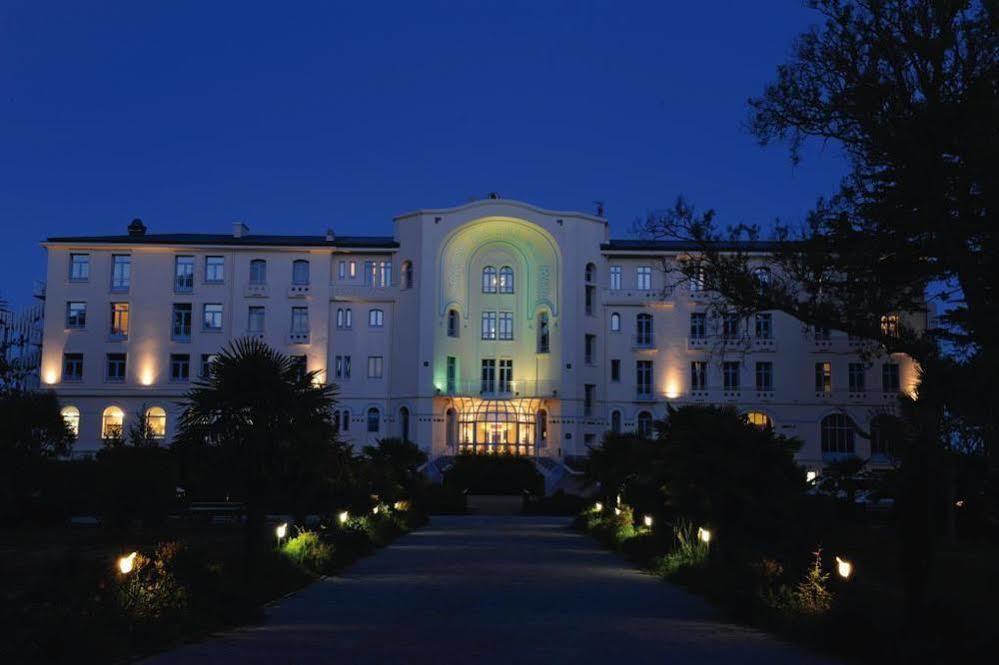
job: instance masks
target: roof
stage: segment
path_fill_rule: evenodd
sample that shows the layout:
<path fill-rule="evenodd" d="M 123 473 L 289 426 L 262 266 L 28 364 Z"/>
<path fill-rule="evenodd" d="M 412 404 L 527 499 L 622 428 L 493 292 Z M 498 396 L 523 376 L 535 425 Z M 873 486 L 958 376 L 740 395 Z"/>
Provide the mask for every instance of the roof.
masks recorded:
<path fill-rule="evenodd" d="M 612 239 L 609 241 L 601 244 L 601 251 L 616 251 L 639 252 L 646 251 L 659 252 L 682 251 L 698 251 L 704 246 L 698 242 L 690 241 L 661 240 L 621 239 Z M 717 251 L 735 251 L 764 252 L 774 250 L 778 244 L 772 241 L 758 240 L 744 240 L 740 241 L 715 241 L 708 244 Z"/>
<path fill-rule="evenodd" d="M 46 240 L 50 243 L 61 243 L 84 244 L 89 243 L 134 245 L 138 244 L 161 245 L 199 245 L 313 247 L 394 249 L 400 245 L 390 236 L 336 236 L 330 241 L 325 236 L 270 235 L 250 234 L 240 237 L 226 234 L 173 233 L 169 234 L 118 235 L 100 236 L 67 236 L 51 237 Z"/>

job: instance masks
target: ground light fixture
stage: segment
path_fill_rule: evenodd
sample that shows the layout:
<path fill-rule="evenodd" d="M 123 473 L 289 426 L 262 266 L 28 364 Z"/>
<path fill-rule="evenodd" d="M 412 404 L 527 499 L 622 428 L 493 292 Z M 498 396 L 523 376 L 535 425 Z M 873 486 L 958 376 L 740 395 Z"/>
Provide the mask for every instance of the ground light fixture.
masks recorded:
<path fill-rule="evenodd" d="M 594 505 L 593 511 L 598 513 L 603 511 L 604 507 L 602 503 L 597 501 Z"/>
<path fill-rule="evenodd" d="M 133 551 L 129 554 L 118 558 L 116 564 L 118 570 L 122 575 L 126 575 L 132 571 L 134 567 L 134 562 L 138 552 Z"/>
<path fill-rule="evenodd" d="M 344 524 L 349 520 L 349 514 L 346 510 L 339 513 L 337 517 L 340 524 Z"/>
<path fill-rule="evenodd" d="M 837 573 L 844 579 L 849 579 L 853 572 L 853 564 L 849 561 L 836 556 L 835 559 L 837 566 Z"/>
<path fill-rule="evenodd" d="M 806 482 L 811 483 L 815 481 L 817 477 L 817 472 L 813 470 L 806 471 Z"/>
<path fill-rule="evenodd" d="M 379 506 L 377 505 L 375 505 L 372 510 L 373 515 L 377 515 L 379 512 Z"/>
<path fill-rule="evenodd" d="M 616 507 L 615 506 L 614 511 L 615 516 L 619 516 L 621 515 L 621 511 L 620 508 Z"/>
<path fill-rule="evenodd" d="M 287 523 L 282 523 L 277 526 L 275 530 L 278 546 L 280 546 L 281 542 L 285 537 L 287 533 Z"/>
<path fill-rule="evenodd" d="M 697 533 L 698 539 L 705 544 L 709 544 L 711 540 L 712 536 L 712 532 L 704 527 L 699 527 Z"/>
<path fill-rule="evenodd" d="M 653 517 L 650 515 L 645 515 L 643 519 L 643 522 L 646 527 L 651 528 L 653 524 Z"/>

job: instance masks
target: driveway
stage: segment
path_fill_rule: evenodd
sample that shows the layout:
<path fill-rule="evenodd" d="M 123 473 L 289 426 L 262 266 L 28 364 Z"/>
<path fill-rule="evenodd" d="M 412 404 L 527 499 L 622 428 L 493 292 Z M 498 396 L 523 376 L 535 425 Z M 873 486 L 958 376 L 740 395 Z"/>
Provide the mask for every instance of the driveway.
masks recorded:
<path fill-rule="evenodd" d="M 264 624 L 241 629 L 149 659 L 148 663 L 368 663 L 567 664 L 612 663 L 616 665 L 694 663 L 701 665 L 717 663 L 827 663 L 832 662 L 756 631 L 725 623 L 702 600 L 640 571 L 585 536 L 567 530 L 567 518 L 486 516 L 434 517 L 430 524 L 349 568 L 343 576 L 320 581 L 270 607 Z"/>

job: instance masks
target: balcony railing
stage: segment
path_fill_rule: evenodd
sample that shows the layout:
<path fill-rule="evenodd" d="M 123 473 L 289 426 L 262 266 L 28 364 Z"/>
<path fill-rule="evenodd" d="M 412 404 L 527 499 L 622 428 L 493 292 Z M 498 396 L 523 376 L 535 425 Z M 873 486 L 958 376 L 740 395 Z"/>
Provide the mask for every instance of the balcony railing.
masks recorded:
<path fill-rule="evenodd" d="M 558 381 L 546 380 L 530 380 L 516 379 L 502 384 L 498 379 L 493 381 L 469 381 L 445 382 L 435 386 L 435 390 L 438 394 L 453 396 L 478 397 L 493 399 L 509 399 L 521 397 L 553 397 L 558 395 L 560 385 Z"/>

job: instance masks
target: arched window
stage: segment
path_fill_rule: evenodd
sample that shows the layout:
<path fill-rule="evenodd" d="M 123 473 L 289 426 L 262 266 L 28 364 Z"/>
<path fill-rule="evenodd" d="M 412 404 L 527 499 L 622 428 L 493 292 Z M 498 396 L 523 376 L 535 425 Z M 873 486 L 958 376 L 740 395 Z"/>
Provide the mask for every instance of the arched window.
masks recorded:
<path fill-rule="evenodd" d="M 651 412 L 646 411 L 641 411 L 637 417 L 637 422 L 636 431 L 639 436 L 648 437 L 652 435 L 652 425 L 653 421 Z"/>
<path fill-rule="evenodd" d="M 854 438 L 855 430 L 853 422 L 849 417 L 842 414 L 830 414 L 821 420 L 821 450 L 823 454 L 838 455 L 852 455 L 855 451 L 855 443 Z"/>
<path fill-rule="evenodd" d="M 370 433 L 376 433 L 380 431 L 380 411 L 376 408 L 373 407 L 368 409 L 367 414 L 367 431 Z"/>
<path fill-rule="evenodd" d="M 497 273 L 495 267 L 491 266 L 486 266 L 482 272 L 482 293 L 497 293 Z"/>
<path fill-rule="evenodd" d="M 250 284 L 261 285 L 266 284 L 266 269 L 267 265 L 265 260 L 261 259 L 255 259 L 250 261 Z"/>
<path fill-rule="evenodd" d="M 459 316 L 458 311 L 454 309 L 450 309 L 448 312 L 447 321 L 447 336 L 458 338 L 460 329 L 459 322 Z"/>
<path fill-rule="evenodd" d="M 877 415 L 870 422 L 870 432 L 871 456 L 883 459 L 893 459 L 896 455 L 896 442 L 899 437 L 899 419 L 890 415 Z"/>
<path fill-rule="evenodd" d="M 749 411 L 744 416 L 749 424 L 753 425 L 762 429 L 768 429 L 772 428 L 772 421 L 769 416 L 769 415 L 763 412 L 755 411 Z"/>
<path fill-rule="evenodd" d="M 653 342 L 653 318 L 651 314 L 645 313 L 639 313 L 636 318 L 636 338 L 635 342 L 637 346 L 652 346 Z"/>
<path fill-rule="evenodd" d="M 309 261 L 301 259 L 293 261 L 293 267 L 292 282 L 296 285 L 308 285 L 310 282 L 310 266 Z"/>
<path fill-rule="evenodd" d="M 509 266 L 503 266 L 499 271 L 499 293 L 514 293 L 514 270 Z"/>
<path fill-rule="evenodd" d="M 403 262 L 402 266 L 403 282 L 403 288 L 410 289 L 413 287 L 413 265 L 411 261 L 408 260 Z"/>
<path fill-rule="evenodd" d="M 587 263 L 585 267 L 585 271 L 584 275 L 586 283 L 592 283 L 595 279 L 596 266 L 592 263 Z"/>
<path fill-rule="evenodd" d="M 166 436 L 166 411 L 161 407 L 155 406 L 150 408 L 145 412 L 146 424 L 150 434 L 154 438 L 161 439 Z"/>
<path fill-rule="evenodd" d="M 548 353 L 550 349 L 550 340 L 549 317 L 547 312 L 540 312 L 537 317 L 537 353 Z"/>
<path fill-rule="evenodd" d="M 610 323 L 610 327 L 612 332 L 621 332 L 621 317 L 619 313 L 615 312 L 611 314 Z"/>
<path fill-rule="evenodd" d="M 410 441 L 410 428 L 409 411 L 407 407 L 401 407 L 399 411 L 400 429 L 400 438 L 404 441 Z"/>
<path fill-rule="evenodd" d="M 620 410 L 614 410 L 611 414 L 610 424 L 610 428 L 613 433 L 617 434 L 621 433 L 622 423 L 622 416 Z"/>
<path fill-rule="evenodd" d="M 449 448 L 456 448 L 457 444 L 458 425 L 456 409 L 450 407 L 446 412 L 446 443 Z"/>
<path fill-rule="evenodd" d="M 102 428 L 101 430 L 103 439 L 117 439 L 123 436 L 124 413 L 118 406 L 109 406 L 103 411 L 102 418 Z"/>
<path fill-rule="evenodd" d="M 384 326 L 384 312 L 380 309 L 371 309 L 369 312 L 369 327 L 380 328 Z"/>
<path fill-rule="evenodd" d="M 78 438 L 79 434 L 80 416 L 80 412 L 78 408 L 74 406 L 66 406 L 61 409 L 61 414 L 65 422 L 67 427 L 72 433 L 74 438 Z"/>
<path fill-rule="evenodd" d="M 546 448 L 548 436 L 548 415 L 546 409 L 541 409 L 536 412 L 535 432 L 536 444 L 537 448 Z"/>

